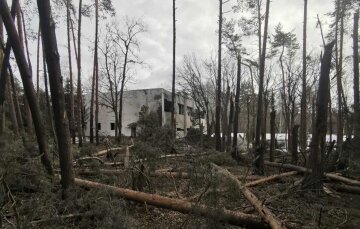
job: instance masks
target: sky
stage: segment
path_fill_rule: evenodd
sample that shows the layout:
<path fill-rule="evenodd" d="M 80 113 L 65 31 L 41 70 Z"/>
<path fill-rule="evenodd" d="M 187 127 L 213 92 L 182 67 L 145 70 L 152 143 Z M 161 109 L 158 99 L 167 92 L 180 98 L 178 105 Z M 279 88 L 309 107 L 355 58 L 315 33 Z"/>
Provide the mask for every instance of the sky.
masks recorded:
<path fill-rule="evenodd" d="M 172 75 L 172 0 L 118 0 L 113 2 L 116 12 L 116 17 L 121 21 L 125 16 L 142 18 L 147 27 L 147 32 L 139 36 L 140 48 L 139 56 L 147 65 L 137 69 L 132 82 L 127 85 L 127 89 L 132 89 L 162 87 L 170 90 Z M 217 52 L 218 5 L 219 0 L 177 0 L 176 21 L 177 32 L 176 61 L 178 67 L 181 63 L 184 55 L 195 54 L 202 58 L 208 58 Z M 272 0 L 270 6 L 269 32 L 273 33 L 276 26 L 280 21 L 286 31 L 293 31 L 297 36 L 298 40 L 302 45 L 303 1 L 299 0 Z M 319 29 L 315 27 L 318 13 L 326 32 L 329 21 L 325 14 L 333 9 L 333 0 L 308 0 L 308 52 L 319 51 L 322 43 Z M 82 37 L 82 71 L 84 87 L 89 89 L 92 72 L 93 54 L 91 50 L 93 46 L 95 23 L 94 19 L 85 18 L 83 22 Z M 58 18 L 56 30 L 63 75 L 68 75 L 66 24 L 64 19 Z M 36 69 L 36 40 L 29 40 L 30 50 L 34 74 Z M 229 11 L 237 0 L 230 0 L 224 7 L 224 12 Z M 38 23 L 35 16 L 29 26 L 36 32 Z M 240 17 L 242 13 L 227 13 L 224 17 Z M 73 70 L 76 75 L 75 61 L 73 57 Z M 74 0 L 74 5 L 78 6 L 78 0 Z M 244 42 L 252 42 L 256 44 L 256 40 Z M 84 0 L 85 4 L 91 0 Z"/>

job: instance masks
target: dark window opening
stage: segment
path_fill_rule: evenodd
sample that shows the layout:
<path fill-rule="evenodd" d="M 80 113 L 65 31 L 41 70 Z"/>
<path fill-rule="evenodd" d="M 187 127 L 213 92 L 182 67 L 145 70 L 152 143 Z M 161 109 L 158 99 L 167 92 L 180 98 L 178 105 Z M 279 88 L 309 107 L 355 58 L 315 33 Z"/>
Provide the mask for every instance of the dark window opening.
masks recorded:
<path fill-rule="evenodd" d="M 134 127 L 131 127 L 131 137 L 136 138 L 136 126 L 132 126 Z"/>
<path fill-rule="evenodd" d="M 115 123 L 110 123 L 111 130 L 115 130 Z"/>
<path fill-rule="evenodd" d="M 98 123 L 97 125 L 97 129 L 100 130 L 101 130 L 101 123 Z"/>
<path fill-rule="evenodd" d="M 172 102 L 167 100 L 168 99 L 164 99 L 164 111 L 167 112 L 171 112 L 172 110 Z"/>
<path fill-rule="evenodd" d="M 193 108 L 191 107 L 187 107 L 187 112 L 188 116 L 192 116 L 193 114 Z"/>
<path fill-rule="evenodd" d="M 177 112 L 181 115 L 184 115 L 184 105 L 180 104 L 178 104 L 179 110 L 179 112 Z"/>
<path fill-rule="evenodd" d="M 181 128 L 177 128 L 177 131 L 183 131 L 185 130 Z"/>

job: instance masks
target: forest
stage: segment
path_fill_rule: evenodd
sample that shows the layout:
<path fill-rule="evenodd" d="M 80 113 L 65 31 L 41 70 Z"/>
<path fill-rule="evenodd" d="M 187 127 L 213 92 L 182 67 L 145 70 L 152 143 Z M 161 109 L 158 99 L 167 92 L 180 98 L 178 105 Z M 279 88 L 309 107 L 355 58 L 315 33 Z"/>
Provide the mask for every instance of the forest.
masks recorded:
<path fill-rule="evenodd" d="M 360 0 L 355 0 L 211 0 L 123 1 L 101 0 L 0 0 L 0 228 L 284 228 L 360 228 L 360 155 L 359 20 Z"/>

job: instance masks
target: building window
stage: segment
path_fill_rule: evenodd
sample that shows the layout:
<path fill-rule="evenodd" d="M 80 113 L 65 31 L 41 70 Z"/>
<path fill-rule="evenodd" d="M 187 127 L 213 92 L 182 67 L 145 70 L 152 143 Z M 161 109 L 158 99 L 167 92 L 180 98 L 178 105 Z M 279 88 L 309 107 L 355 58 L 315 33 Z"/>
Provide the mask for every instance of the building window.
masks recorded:
<path fill-rule="evenodd" d="M 181 128 L 177 128 L 177 131 L 183 131 L 185 130 Z"/>
<path fill-rule="evenodd" d="M 164 111 L 167 112 L 171 112 L 172 108 L 172 102 L 167 100 L 168 99 L 164 99 Z"/>
<path fill-rule="evenodd" d="M 101 123 L 98 123 L 97 126 L 97 130 L 101 130 Z"/>
<path fill-rule="evenodd" d="M 188 116 L 192 116 L 193 112 L 193 108 L 191 107 L 187 107 L 187 112 Z"/>
<path fill-rule="evenodd" d="M 184 115 L 184 105 L 180 104 L 178 104 L 179 109 L 179 113 L 180 115 Z"/>
<path fill-rule="evenodd" d="M 110 123 L 111 130 L 115 130 L 115 123 Z"/>

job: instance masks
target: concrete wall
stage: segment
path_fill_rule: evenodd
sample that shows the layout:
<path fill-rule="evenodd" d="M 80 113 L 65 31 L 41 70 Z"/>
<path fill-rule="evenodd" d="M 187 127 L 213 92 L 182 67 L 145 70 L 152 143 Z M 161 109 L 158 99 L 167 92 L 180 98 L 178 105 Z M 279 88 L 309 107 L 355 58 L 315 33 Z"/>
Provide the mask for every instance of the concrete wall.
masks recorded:
<path fill-rule="evenodd" d="M 160 88 L 153 89 L 135 90 L 124 91 L 123 106 L 122 135 L 131 136 L 131 129 L 128 125 L 138 121 L 140 111 L 142 106 L 148 106 L 150 111 L 159 111 L 160 108 L 162 121 L 162 125 L 170 125 L 171 119 L 171 112 L 165 112 L 165 100 L 171 101 L 171 92 L 165 90 Z M 190 109 L 194 109 L 194 103 L 190 98 L 186 98 L 181 95 L 177 95 L 175 108 L 176 118 L 176 125 L 178 132 L 178 136 L 185 136 L 187 131 L 192 125 L 191 118 L 189 114 Z M 112 110 L 104 106 L 99 106 L 99 123 L 101 123 L 101 130 L 99 130 L 100 135 L 104 136 L 105 135 L 115 136 L 115 130 L 111 130 L 111 123 L 115 124 L 115 116 Z M 91 95 L 89 94 L 85 96 L 86 107 L 89 107 Z M 86 129 L 85 133 L 88 137 L 90 133 L 89 123 L 89 119 L 86 122 Z M 179 104 L 183 105 L 184 109 L 183 114 L 179 114 Z"/>

